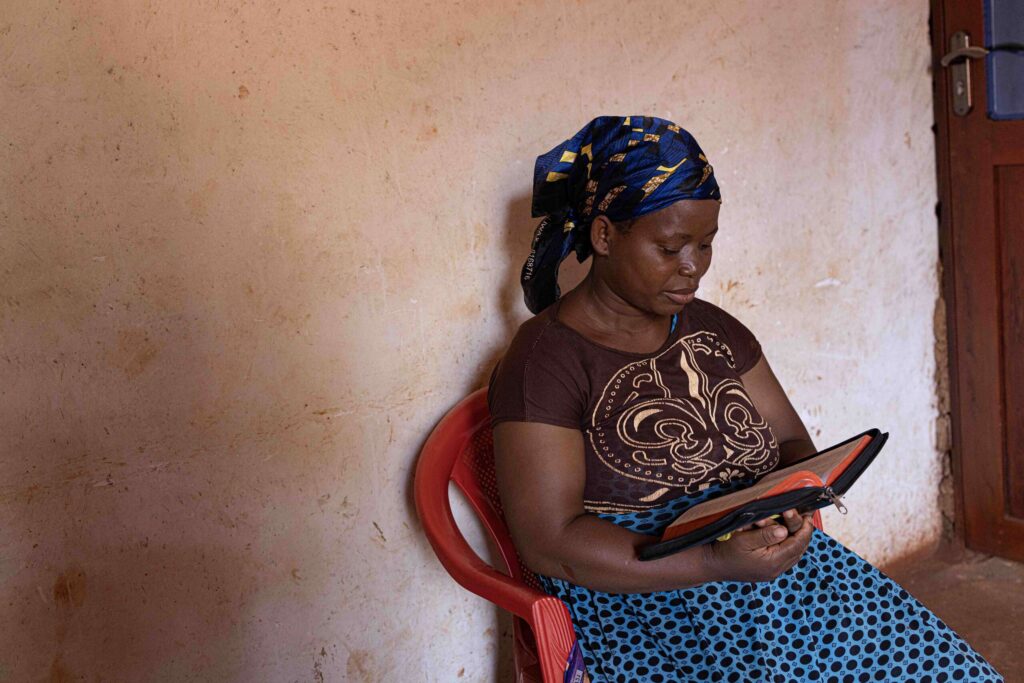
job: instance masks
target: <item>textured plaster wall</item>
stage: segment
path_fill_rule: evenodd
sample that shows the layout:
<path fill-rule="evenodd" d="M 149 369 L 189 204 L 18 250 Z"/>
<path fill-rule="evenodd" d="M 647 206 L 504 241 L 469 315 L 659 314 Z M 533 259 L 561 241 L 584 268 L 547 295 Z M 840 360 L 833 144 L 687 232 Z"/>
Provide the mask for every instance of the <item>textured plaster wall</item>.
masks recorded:
<path fill-rule="evenodd" d="M 675 119 L 695 133 L 715 165 L 725 199 L 715 264 L 702 294 L 750 324 L 821 445 L 876 424 L 894 435 L 885 455 L 849 496 L 850 517 L 826 514 L 829 530 L 872 561 L 884 561 L 935 539 L 939 530 L 932 318 L 937 288 L 927 2 L 471 3 L 456 2 L 128 2 L 67 0 L 0 4 L 0 676 L 0 680 L 277 681 L 492 680 L 505 668 L 504 619 L 446 578 L 420 534 L 409 493 L 411 465 L 426 433 L 449 406 L 481 383 L 525 313 L 515 279 L 534 227 L 527 210 L 533 158 L 600 113 L 653 113 Z"/>

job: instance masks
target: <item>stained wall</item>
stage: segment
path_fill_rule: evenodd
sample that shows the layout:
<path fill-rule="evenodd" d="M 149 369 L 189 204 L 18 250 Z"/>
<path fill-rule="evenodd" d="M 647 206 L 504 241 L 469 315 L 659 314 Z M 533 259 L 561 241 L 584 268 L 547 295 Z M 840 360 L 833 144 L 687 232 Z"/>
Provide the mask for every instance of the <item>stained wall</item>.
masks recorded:
<path fill-rule="evenodd" d="M 883 562 L 936 540 L 939 527 L 932 318 L 937 290 L 927 2 L 517 2 L 133 2 L 64 0 L 0 5 L 0 605 L 0 680 L 493 681 L 506 667 L 505 619 L 449 581 L 422 538 L 410 497 L 411 467 L 426 433 L 451 404 L 483 381 L 525 312 L 515 279 L 533 230 L 528 210 L 532 160 L 598 113 L 649 113 L 675 119 L 697 135 L 715 167 L 725 199 L 714 265 L 702 293 L 752 327 L 820 445 L 875 425 L 893 432 L 886 454 L 849 496 L 850 516 L 825 515 L 829 530 L 871 561 Z"/>

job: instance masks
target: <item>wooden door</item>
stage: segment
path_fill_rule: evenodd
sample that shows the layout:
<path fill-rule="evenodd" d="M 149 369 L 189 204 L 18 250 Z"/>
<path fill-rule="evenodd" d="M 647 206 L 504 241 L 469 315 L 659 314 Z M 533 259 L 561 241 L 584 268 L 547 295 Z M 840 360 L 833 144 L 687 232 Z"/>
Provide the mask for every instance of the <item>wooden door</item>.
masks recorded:
<path fill-rule="evenodd" d="M 957 523 L 966 546 L 980 551 L 1024 561 L 1024 120 L 994 120 L 988 113 L 988 78 L 985 59 L 969 61 L 973 108 L 964 117 L 954 114 L 951 69 L 940 66 L 940 58 L 949 51 L 951 35 L 966 30 L 973 45 L 985 45 L 984 0 L 932 0 L 932 40 L 934 60 L 940 235 L 949 336 L 954 475 L 957 494 Z"/>

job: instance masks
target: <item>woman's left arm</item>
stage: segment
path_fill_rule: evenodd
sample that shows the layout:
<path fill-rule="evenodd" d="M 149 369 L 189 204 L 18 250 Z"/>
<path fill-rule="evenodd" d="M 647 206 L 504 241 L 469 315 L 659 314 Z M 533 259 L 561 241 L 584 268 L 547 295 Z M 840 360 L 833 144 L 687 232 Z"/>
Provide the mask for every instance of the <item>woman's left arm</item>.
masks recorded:
<path fill-rule="evenodd" d="M 763 354 L 754 367 L 744 374 L 740 378 L 755 407 L 771 428 L 779 444 L 780 460 L 778 467 L 784 467 L 793 461 L 817 451 L 804 424 L 796 412 Z"/>

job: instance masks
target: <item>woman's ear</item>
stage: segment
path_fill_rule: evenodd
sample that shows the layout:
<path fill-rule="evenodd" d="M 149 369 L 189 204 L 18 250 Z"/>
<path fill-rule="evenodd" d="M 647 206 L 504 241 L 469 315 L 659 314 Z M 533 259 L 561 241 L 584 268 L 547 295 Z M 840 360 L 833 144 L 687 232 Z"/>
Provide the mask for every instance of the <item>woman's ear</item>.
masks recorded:
<path fill-rule="evenodd" d="M 608 256 L 612 234 L 614 227 L 608 217 L 602 214 L 593 219 L 590 230 L 590 237 L 593 250 L 596 255 L 605 257 Z"/>

